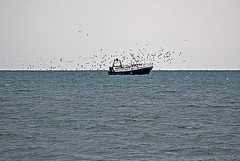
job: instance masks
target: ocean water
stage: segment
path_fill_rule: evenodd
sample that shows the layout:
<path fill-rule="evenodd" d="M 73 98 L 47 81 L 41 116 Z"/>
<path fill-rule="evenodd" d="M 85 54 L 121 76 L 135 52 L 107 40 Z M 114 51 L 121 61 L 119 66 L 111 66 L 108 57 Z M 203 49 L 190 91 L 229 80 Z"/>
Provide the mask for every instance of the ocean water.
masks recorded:
<path fill-rule="evenodd" d="M 152 71 L 150 75 L 134 76 L 109 76 L 106 71 L 0 71 L 0 160 L 240 160 L 240 71 Z"/>

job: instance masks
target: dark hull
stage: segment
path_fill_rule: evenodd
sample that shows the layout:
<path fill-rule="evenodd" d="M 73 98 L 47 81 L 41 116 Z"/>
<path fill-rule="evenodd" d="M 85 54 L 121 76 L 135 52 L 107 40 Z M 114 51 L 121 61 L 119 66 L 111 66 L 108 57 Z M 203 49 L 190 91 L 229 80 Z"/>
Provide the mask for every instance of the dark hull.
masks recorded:
<path fill-rule="evenodd" d="M 128 71 L 120 72 L 108 71 L 108 74 L 111 75 L 138 75 L 149 74 L 152 69 L 152 67 L 148 67 L 150 68 L 145 68 L 137 70 Z"/>

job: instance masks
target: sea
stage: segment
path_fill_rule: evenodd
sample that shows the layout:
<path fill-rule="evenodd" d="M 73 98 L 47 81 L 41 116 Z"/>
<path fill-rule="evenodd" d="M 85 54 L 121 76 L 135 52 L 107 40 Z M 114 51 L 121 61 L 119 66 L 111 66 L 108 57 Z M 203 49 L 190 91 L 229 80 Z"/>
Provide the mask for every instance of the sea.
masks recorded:
<path fill-rule="evenodd" d="M 153 71 L 148 75 L 120 75 L 114 76 L 108 75 L 107 71 L 0 71 L 0 160 L 95 160 L 195 160 L 240 160 L 240 71 Z"/>

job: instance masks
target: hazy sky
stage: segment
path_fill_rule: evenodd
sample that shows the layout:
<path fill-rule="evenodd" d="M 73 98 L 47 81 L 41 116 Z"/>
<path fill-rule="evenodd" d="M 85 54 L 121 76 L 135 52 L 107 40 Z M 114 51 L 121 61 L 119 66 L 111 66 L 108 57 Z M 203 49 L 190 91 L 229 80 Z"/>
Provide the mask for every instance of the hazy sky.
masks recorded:
<path fill-rule="evenodd" d="M 175 52 L 174 59 L 171 65 L 162 63 L 161 65 L 162 69 L 240 69 L 240 0 L 0 0 L 0 69 L 14 69 L 21 68 L 21 64 L 30 64 L 34 65 L 38 61 L 46 61 L 62 58 L 73 61 L 83 63 L 84 59 L 78 60 L 79 57 L 88 57 L 95 54 L 101 56 L 105 54 L 109 56 L 116 51 L 126 51 L 130 48 L 143 48 L 146 44 L 149 51 L 156 51 L 160 47 Z M 182 51 L 181 57 L 177 54 Z"/>

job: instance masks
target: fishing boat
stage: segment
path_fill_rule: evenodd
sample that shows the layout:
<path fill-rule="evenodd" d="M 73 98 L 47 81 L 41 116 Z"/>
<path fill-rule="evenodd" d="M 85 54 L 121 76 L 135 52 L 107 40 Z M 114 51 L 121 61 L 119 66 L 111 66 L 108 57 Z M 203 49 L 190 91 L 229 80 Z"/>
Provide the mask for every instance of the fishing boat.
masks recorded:
<path fill-rule="evenodd" d="M 111 75 L 138 75 L 149 74 L 153 67 L 154 66 L 150 63 L 146 63 L 142 64 L 140 63 L 128 65 L 122 65 L 121 60 L 117 59 L 114 59 L 113 64 L 109 69 L 108 74 Z"/>

